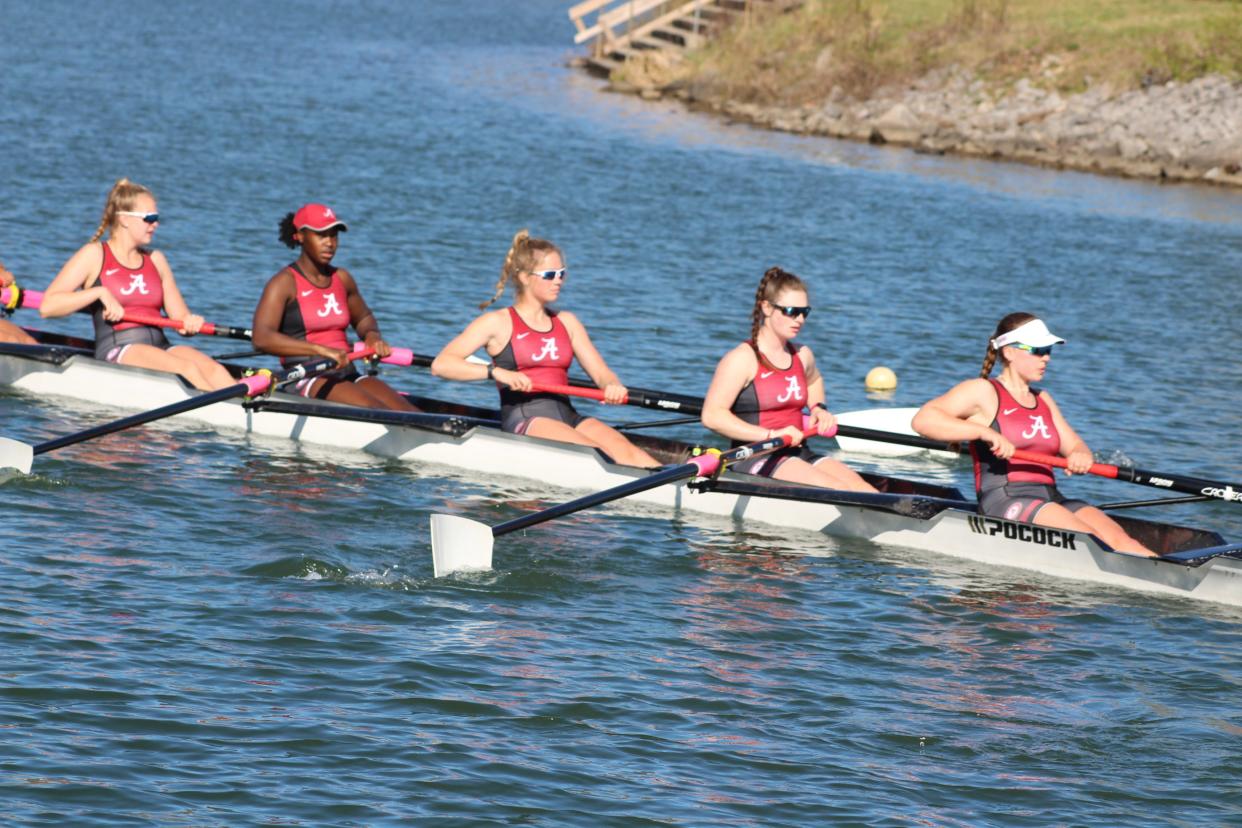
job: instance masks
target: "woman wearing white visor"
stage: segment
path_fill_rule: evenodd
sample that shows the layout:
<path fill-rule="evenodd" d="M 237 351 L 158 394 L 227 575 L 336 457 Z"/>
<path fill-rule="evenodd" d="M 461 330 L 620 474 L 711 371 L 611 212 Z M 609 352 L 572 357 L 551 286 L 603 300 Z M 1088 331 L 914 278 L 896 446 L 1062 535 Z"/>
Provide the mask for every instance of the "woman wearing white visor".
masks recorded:
<path fill-rule="evenodd" d="M 1050 332 L 1043 321 L 1028 313 L 1013 313 L 1001 319 L 990 342 L 979 378 L 967 380 L 922 407 L 912 422 L 916 431 L 932 439 L 971 444 L 980 514 L 1016 521 L 1094 534 L 1116 550 L 1150 556 L 1156 554 L 1128 534 L 1119 524 L 1103 512 L 1082 501 L 1066 499 L 1058 490 L 1051 466 L 1010 459 L 1016 449 L 1066 457 L 1068 474 L 1085 474 L 1094 461 L 1090 449 L 1065 420 L 1050 394 L 1030 385 L 1043 379 L 1054 346 L 1065 342 Z M 998 379 L 989 377 L 998 357 L 1003 366 Z"/>

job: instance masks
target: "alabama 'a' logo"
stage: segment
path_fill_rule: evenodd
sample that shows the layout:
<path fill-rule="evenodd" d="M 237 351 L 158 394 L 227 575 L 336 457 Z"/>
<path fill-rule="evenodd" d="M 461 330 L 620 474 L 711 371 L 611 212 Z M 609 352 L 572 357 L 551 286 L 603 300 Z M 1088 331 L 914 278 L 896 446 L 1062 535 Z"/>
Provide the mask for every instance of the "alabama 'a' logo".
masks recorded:
<path fill-rule="evenodd" d="M 132 295 L 136 293 L 143 295 L 148 295 L 149 291 L 146 286 L 143 274 L 141 272 L 131 274 L 131 281 L 130 285 L 120 290 L 121 295 Z"/>
<path fill-rule="evenodd" d="M 557 360 L 559 356 L 555 337 L 546 337 L 541 339 L 544 345 L 543 349 L 538 354 L 532 355 L 531 359 L 536 362 L 540 362 L 546 359 Z"/>
<path fill-rule="evenodd" d="M 342 315 L 343 311 L 337 301 L 336 294 L 328 292 L 325 296 L 325 302 L 324 307 L 317 312 L 317 316 L 321 318 L 325 318 L 330 315 Z"/>
<path fill-rule="evenodd" d="M 1047 426 L 1043 419 L 1042 415 L 1034 415 L 1030 417 L 1031 421 L 1031 427 L 1029 431 L 1022 433 L 1022 437 L 1029 440 L 1033 438 L 1037 435 L 1041 437 L 1045 440 L 1051 440 L 1052 438 Z"/>
<path fill-rule="evenodd" d="M 797 376 L 791 375 L 787 377 L 787 389 L 775 400 L 779 403 L 783 403 L 791 401 L 800 401 L 803 399 L 802 392 Z"/>

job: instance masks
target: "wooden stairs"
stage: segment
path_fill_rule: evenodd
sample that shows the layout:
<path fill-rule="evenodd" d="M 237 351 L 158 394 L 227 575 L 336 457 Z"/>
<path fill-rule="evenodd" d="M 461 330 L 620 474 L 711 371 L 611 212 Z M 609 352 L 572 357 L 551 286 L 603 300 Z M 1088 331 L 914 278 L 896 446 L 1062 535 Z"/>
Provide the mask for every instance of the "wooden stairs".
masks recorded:
<path fill-rule="evenodd" d="M 593 73 L 608 76 L 628 59 L 645 51 L 666 49 L 689 50 L 701 46 L 719 30 L 758 7 L 782 10 L 801 4 L 801 0 L 584 0 L 571 7 L 568 13 L 576 28 L 575 44 L 589 44 L 589 54 L 582 59 L 585 67 Z"/>

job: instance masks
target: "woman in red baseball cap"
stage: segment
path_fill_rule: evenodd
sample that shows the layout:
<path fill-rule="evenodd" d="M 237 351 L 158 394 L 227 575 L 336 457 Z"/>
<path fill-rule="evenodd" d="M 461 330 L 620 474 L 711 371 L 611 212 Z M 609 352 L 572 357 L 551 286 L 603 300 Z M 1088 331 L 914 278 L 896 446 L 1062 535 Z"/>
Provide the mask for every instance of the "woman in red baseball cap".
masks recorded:
<path fill-rule="evenodd" d="M 1155 553 L 1130 535 L 1106 513 L 1080 500 L 1068 499 L 1058 490 L 1051 466 L 1012 459 L 1016 448 L 1066 458 L 1070 474 L 1085 474 L 1094 462 L 1090 449 L 1065 420 L 1050 393 L 1031 384 L 1043 379 L 1054 347 L 1065 341 L 1051 333 L 1043 321 L 1031 314 L 1018 312 L 1002 317 L 990 340 L 979 377 L 965 381 L 923 406 L 912 420 L 913 429 L 930 438 L 950 442 L 971 442 L 980 514 L 1026 523 L 1094 534 L 1116 550 L 1155 557 Z M 998 359 L 1003 365 L 998 378 L 989 377 Z"/>
<path fill-rule="evenodd" d="M 160 220 L 154 195 L 145 187 L 124 178 L 117 181 L 108 195 L 100 224 L 89 242 L 69 259 L 44 293 L 40 309 L 42 317 L 59 317 L 90 307 L 94 319 L 96 359 L 179 374 L 201 390 L 212 390 L 228 387 L 236 382 L 221 364 L 191 346 L 171 345 L 160 327 L 120 321 L 127 312 L 156 316 L 165 311 L 170 318 L 182 321 L 181 335 L 195 335 L 204 323 L 203 317 L 190 313 L 163 252 L 149 248 Z M 107 241 L 99 241 L 106 231 Z"/>
<path fill-rule="evenodd" d="M 382 338 L 376 318 L 363 299 L 350 272 L 331 265 L 338 248 L 339 234 L 349 228 L 324 204 L 309 203 L 282 218 L 278 237 L 287 247 L 302 249 L 299 258 L 272 276 L 262 294 L 253 319 L 253 343 L 257 349 L 279 356 L 284 367 L 323 357 L 336 359 L 342 368 L 295 385 L 296 391 L 304 396 L 366 407 L 413 411 L 418 409 L 386 383 L 375 377 L 361 375 L 353 364 L 346 361 L 349 349 L 346 332 L 351 325 L 358 336 L 381 357 L 388 356 L 391 349 Z"/>
<path fill-rule="evenodd" d="M 564 395 L 533 391 L 534 384 L 568 385 L 568 368 L 575 358 L 603 391 L 608 403 L 620 403 L 628 392 L 597 351 L 581 322 L 571 312 L 553 310 L 550 306 L 557 299 L 567 275 L 561 250 L 550 241 L 531 237 L 525 229 L 516 234 L 504 262 L 492 299 L 479 305 L 484 310 L 502 296 L 506 285 L 512 282 L 516 295 L 513 306 L 481 314 L 441 351 L 432 364 L 433 375 L 459 381 L 494 380 L 500 393 L 502 429 L 509 432 L 597 447 L 618 463 L 655 468 L 657 461 L 615 429 L 600 420 L 579 414 Z M 480 366 L 467 359 L 484 347 L 494 363 Z"/>

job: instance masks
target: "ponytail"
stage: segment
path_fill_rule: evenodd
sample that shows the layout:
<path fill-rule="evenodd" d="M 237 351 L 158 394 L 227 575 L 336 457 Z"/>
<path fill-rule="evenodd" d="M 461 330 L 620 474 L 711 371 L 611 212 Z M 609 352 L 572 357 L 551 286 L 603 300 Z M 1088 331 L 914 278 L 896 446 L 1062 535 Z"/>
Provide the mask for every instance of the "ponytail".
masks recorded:
<path fill-rule="evenodd" d="M 294 225 L 294 219 L 295 213 L 291 211 L 282 218 L 279 224 L 278 239 L 289 248 L 297 248 L 298 242 L 293 238 L 296 231 Z"/>
<path fill-rule="evenodd" d="M 752 313 L 752 324 L 749 343 L 760 364 L 769 369 L 776 369 L 760 351 L 757 343 L 758 335 L 764 319 L 762 304 L 765 300 L 772 304 L 784 289 L 807 291 L 805 284 L 799 277 L 778 267 L 771 267 L 764 274 L 757 288 Z"/>
<path fill-rule="evenodd" d="M 497 301 L 503 294 L 506 284 L 513 282 L 515 291 L 520 295 L 522 290 L 521 283 L 516 278 L 519 273 L 524 271 L 529 272 L 538 259 L 550 252 L 554 252 L 563 257 L 559 248 L 550 241 L 531 237 L 527 228 L 516 232 L 504 261 L 499 278 L 496 283 L 493 296 L 479 305 L 480 310 L 485 309 Z"/>
<path fill-rule="evenodd" d="M 1009 314 L 1001 319 L 994 332 L 989 338 L 988 345 L 984 360 L 981 368 L 980 377 L 985 379 L 989 377 L 996 362 L 1001 353 L 992 345 L 992 341 L 1030 321 L 1037 318 L 1032 314 L 1024 312 L 1016 312 Z"/>
<path fill-rule="evenodd" d="M 132 209 L 138 197 L 144 195 L 154 198 L 153 194 L 149 189 L 126 178 L 120 178 L 114 184 L 107 197 L 99 225 L 91 237 L 90 242 L 98 241 L 104 233 L 110 231 L 116 221 L 118 212 Z"/>

